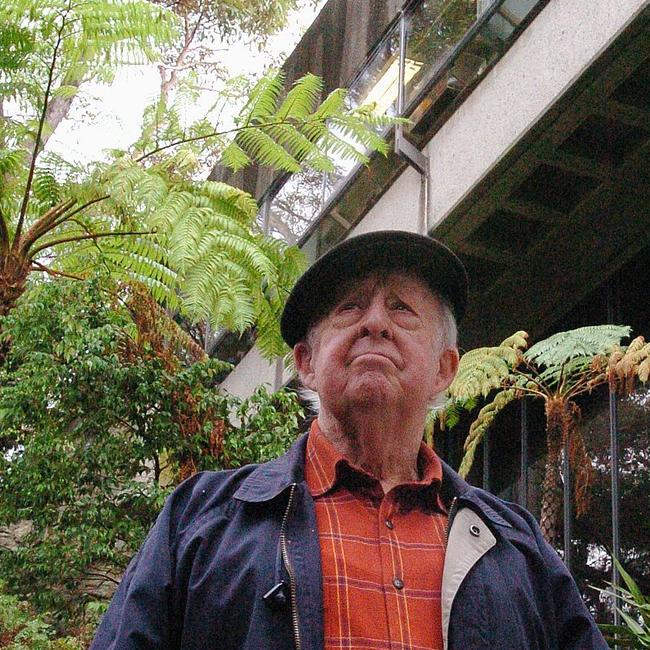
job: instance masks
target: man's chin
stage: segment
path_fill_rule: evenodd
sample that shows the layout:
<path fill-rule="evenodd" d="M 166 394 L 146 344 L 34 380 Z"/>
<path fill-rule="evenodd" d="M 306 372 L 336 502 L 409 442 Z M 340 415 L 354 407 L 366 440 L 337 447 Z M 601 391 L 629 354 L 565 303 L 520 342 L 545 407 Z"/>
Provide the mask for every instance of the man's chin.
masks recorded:
<path fill-rule="evenodd" d="M 394 388 L 382 372 L 366 372 L 348 386 L 348 395 L 350 403 L 359 405 L 384 404 L 390 401 L 394 393 Z"/>

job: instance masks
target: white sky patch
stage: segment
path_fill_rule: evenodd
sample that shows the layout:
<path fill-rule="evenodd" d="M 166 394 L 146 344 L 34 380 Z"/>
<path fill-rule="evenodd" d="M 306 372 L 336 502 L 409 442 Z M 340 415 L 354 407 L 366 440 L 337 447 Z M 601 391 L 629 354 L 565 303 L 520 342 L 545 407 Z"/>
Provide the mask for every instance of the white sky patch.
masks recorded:
<path fill-rule="evenodd" d="M 84 84 L 67 118 L 58 128 L 48 143 L 47 149 L 57 153 L 71 162 L 85 163 L 106 158 L 106 149 L 127 149 L 139 137 L 144 108 L 158 97 L 160 86 L 160 77 L 156 64 L 146 65 L 133 65 L 119 69 L 112 84 L 90 83 Z M 258 52 L 256 48 L 241 42 L 234 43 L 220 54 L 231 76 L 248 75 L 262 72 L 269 62 L 270 57 L 288 56 L 327 0 L 320 0 L 317 7 L 304 9 L 290 15 L 286 29 L 269 39 L 266 51 Z M 206 92 L 188 111 L 186 118 L 190 121 L 201 118 L 215 101 L 214 94 Z M 223 115 L 220 127 L 228 128 L 236 111 L 234 106 L 232 113 Z"/>

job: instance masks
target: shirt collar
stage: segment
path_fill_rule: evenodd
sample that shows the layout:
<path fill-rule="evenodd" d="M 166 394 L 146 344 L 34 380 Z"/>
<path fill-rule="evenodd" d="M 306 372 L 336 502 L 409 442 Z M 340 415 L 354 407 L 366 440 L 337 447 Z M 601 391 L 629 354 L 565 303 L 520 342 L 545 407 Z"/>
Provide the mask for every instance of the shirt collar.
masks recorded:
<path fill-rule="evenodd" d="M 321 431 L 317 419 L 312 422 L 307 442 L 305 472 L 305 478 L 310 492 L 314 498 L 318 497 L 333 489 L 344 481 L 348 486 L 351 479 L 358 484 L 375 484 L 377 480 L 365 470 L 353 464 L 339 452 Z M 400 493 L 410 492 L 433 487 L 438 491 L 441 483 L 443 474 L 441 462 L 436 453 L 423 442 L 419 451 L 417 462 L 421 479 L 402 484 L 395 488 Z"/>

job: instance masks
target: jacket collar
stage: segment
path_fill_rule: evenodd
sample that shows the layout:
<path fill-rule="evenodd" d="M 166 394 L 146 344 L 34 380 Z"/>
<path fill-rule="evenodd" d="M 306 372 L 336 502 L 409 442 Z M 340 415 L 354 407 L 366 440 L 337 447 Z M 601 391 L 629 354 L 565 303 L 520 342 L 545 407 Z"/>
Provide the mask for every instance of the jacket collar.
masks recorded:
<path fill-rule="evenodd" d="M 304 482 L 304 471 L 306 447 L 308 434 L 304 432 L 295 442 L 287 452 L 278 458 L 257 466 L 234 494 L 234 498 L 248 502 L 264 502 L 272 500 L 293 484 Z M 442 499 L 458 497 L 460 501 L 497 525 L 511 528 L 510 524 L 497 513 L 486 501 L 496 499 L 482 490 L 471 486 L 464 480 L 445 462 L 441 460 L 443 472 L 442 489 Z"/>
<path fill-rule="evenodd" d="M 509 528 L 513 527 L 491 507 L 487 501 L 491 501 L 496 503 L 496 497 L 481 489 L 472 486 L 462 479 L 459 474 L 443 461 L 442 463 L 443 469 L 442 496 L 448 499 L 458 497 L 459 501 L 471 508 L 476 512 L 498 525 Z"/>
<path fill-rule="evenodd" d="M 298 438 L 287 452 L 278 458 L 258 466 L 253 470 L 234 494 L 234 498 L 248 502 L 263 502 L 272 500 L 290 486 L 304 481 L 304 464 L 307 438 L 308 434 L 304 433 Z"/>

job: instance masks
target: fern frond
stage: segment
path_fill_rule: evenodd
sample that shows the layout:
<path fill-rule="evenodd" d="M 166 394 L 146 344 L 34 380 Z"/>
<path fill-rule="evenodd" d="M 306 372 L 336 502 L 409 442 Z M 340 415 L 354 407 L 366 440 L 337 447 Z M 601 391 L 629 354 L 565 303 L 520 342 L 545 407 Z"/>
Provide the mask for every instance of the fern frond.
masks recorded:
<path fill-rule="evenodd" d="M 239 144 L 256 160 L 265 165 L 285 171 L 296 172 L 301 168 L 299 163 L 282 145 L 277 143 L 266 131 L 260 128 L 250 128 L 240 132 L 238 139 Z"/>
<path fill-rule="evenodd" d="M 525 350 L 528 346 L 528 338 L 529 336 L 527 332 L 521 330 L 516 332 L 512 335 L 508 337 L 500 343 L 500 347 L 507 347 L 512 348 L 518 350 Z"/>
<path fill-rule="evenodd" d="M 435 423 L 437 421 L 442 431 L 451 429 L 459 423 L 461 416 L 464 412 L 468 412 L 472 410 L 476 407 L 477 401 L 474 397 L 467 400 L 461 400 L 449 398 L 441 405 L 430 410 L 427 415 L 428 420 Z"/>
<path fill-rule="evenodd" d="M 48 171 L 39 170 L 35 172 L 32 188 L 35 197 L 40 203 L 48 208 L 53 206 L 61 201 L 61 188 L 55 177 Z"/>
<path fill-rule="evenodd" d="M 537 343 L 524 353 L 524 357 L 540 366 L 560 366 L 572 358 L 581 356 L 588 357 L 603 354 L 609 354 L 621 340 L 629 335 L 631 328 L 627 326 L 613 325 L 598 325 L 579 328 L 572 330 L 555 334 Z"/>
<path fill-rule="evenodd" d="M 260 80 L 254 87 L 249 96 L 249 99 L 240 115 L 240 124 L 243 126 L 254 125 L 272 118 L 275 113 L 278 100 L 284 89 L 284 74 L 278 74 L 276 75 L 268 75 Z"/>
<path fill-rule="evenodd" d="M 508 389 L 498 393 L 493 401 L 484 406 L 479 412 L 476 419 L 472 424 L 468 435 L 465 441 L 464 448 L 465 453 L 458 471 L 463 478 L 466 478 L 472 467 L 476 451 L 485 434 L 498 414 L 512 401 L 517 397 L 517 389 Z"/>
<path fill-rule="evenodd" d="M 297 80 L 276 112 L 274 116 L 278 119 L 284 119 L 305 120 L 309 117 L 320 98 L 323 86 L 323 82 L 321 78 L 310 73 Z"/>
<path fill-rule="evenodd" d="M 518 349 L 502 345 L 495 347 L 477 348 L 466 353 L 461 358 L 457 375 L 448 390 L 449 396 L 460 401 L 481 396 L 486 398 L 492 390 L 502 387 L 506 381 L 512 379 L 512 370 L 519 364 L 521 357 Z"/>
<path fill-rule="evenodd" d="M 545 367 L 537 376 L 538 381 L 553 390 L 562 379 L 570 382 L 577 379 L 580 374 L 589 369 L 592 365 L 594 357 L 589 356 L 580 356 L 568 360 L 564 364 Z"/>
<path fill-rule="evenodd" d="M 336 89 L 331 92 L 314 112 L 313 117 L 322 122 L 325 122 L 329 119 L 343 112 L 346 108 L 346 103 L 347 91 L 344 89 Z"/>
<path fill-rule="evenodd" d="M 650 374 L 650 343 L 646 343 L 644 337 L 640 336 L 632 340 L 628 348 L 615 350 L 610 357 L 608 368 L 608 377 L 611 385 L 615 388 L 621 389 L 625 392 L 629 392 L 633 389 L 637 379 L 642 383 L 646 383 Z"/>
<path fill-rule="evenodd" d="M 238 144 L 236 140 L 234 140 L 222 151 L 220 163 L 236 172 L 252 163 L 252 161 L 250 157 Z"/>

